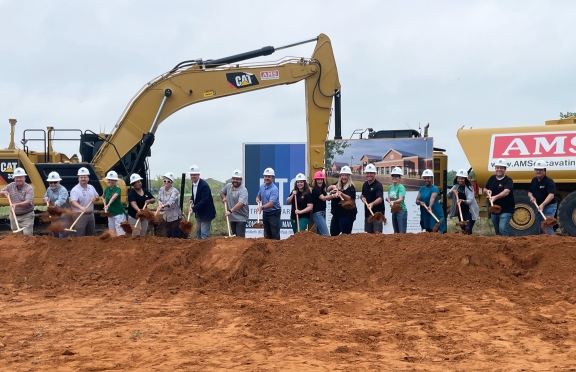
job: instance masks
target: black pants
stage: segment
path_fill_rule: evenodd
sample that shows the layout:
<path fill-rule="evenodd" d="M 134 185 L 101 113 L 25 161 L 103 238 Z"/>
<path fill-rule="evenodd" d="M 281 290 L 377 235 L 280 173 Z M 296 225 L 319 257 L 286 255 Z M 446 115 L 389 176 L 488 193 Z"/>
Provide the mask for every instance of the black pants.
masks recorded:
<path fill-rule="evenodd" d="M 281 209 L 275 211 L 269 212 L 264 212 L 262 221 L 264 226 L 264 232 L 265 238 L 276 240 L 280 240 L 280 223 Z"/>
<path fill-rule="evenodd" d="M 166 235 L 167 238 L 182 238 L 182 232 L 179 227 L 180 221 L 181 223 L 181 217 L 176 220 L 171 222 L 167 222 L 165 223 Z"/>
<path fill-rule="evenodd" d="M 235 222 L 231 221 L 230 224 L 232 234 L 238 237 L 245 237 L 246 229 L 246 222 Z"/>
<path fill-rule="evenodd" d="M 330 236 L 337 236 L 341 234 L 351 234 L 352 232 L 354 220 L 350 218 L 346 217 L 339 217 L 333 216 L 330 225 Z"/>

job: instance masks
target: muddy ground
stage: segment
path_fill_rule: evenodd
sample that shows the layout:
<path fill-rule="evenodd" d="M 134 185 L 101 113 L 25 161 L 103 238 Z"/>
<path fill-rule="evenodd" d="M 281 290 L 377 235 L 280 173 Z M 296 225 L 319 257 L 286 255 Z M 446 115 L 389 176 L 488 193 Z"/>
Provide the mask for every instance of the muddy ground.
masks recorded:
<path fill-rule="evenodd" d="M 223 370 L 248 371 L 414 371 L 541 371 L 576 370 L 576 238 L 554 236 L 509 238 L 427 234 L 375 237 L 364 234 L 331 238 L 304 232 L 282 242 L 248 239 L 171 240 L 152 237 L 86 238 L 62 239 L 8 235 L 0 238 L 0 371 L 216 371 Z"/>

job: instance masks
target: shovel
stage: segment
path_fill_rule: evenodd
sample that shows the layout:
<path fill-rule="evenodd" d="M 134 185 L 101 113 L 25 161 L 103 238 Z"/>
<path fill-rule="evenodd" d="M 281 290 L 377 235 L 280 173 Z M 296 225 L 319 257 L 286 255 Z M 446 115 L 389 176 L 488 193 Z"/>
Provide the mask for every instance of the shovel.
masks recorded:
<path fill-rule="evenodd" d="M 494 205 L 492 200 L 490 198 L 489 200 L 491 205 L 492 206 L 488 208 L 488 212 L 496 214 L 500 214 L 502 209 L 499 205 Z"/>
<path fill-rule="evenodd" d="M 387 222 L 385 216 L 380 212 L 373 213 L 372 209 L 368 206 L 367 202 L 364 199 L 364 203 L 368 209 L 370 211 L 371 215 L 368 219 L 369 222 L 373 222 L 375 220 L 378 222 L 382 222 L 386 223 Z"/>
<path fill-rule="evenodd" d="M 24 229 L 25 228 L 20 228 L 19 224 L 17 220 L 17 217 L 15 213 L 15 209 L 12 208 L 12 205 L 11 200 L 9 194 L 6 194 L 7 199 L 8 198 L 10 209 L 13 215 L 14 220 L 17 227 L 17 230 L 13 230 L 13 233 L 17 233 L 23 231 Z"/>
<path fill-rule="evenodd" d="M 189 208 L 187 219 L 180 222 L 179 227 L 182 231 L 184 234 L 189 235 L 192 231 L 193 226 L 192 222 L 189 221 L 190 219 L 192 208 Z"/>
<path fill-rule="evenodd" d="M 262 212 L 258 212 L 257 217 L 257 222 L 251 227 L 256 228 L 262 228 L 263 226 L 263 225 L 260 221 L 260 213 Z M 259 208 L 261 205 L 260 201 L 258 204 Z"/>
<path fill-rule="evenodd" d="M 230 225 L 229 218 L 227 215 L 226 217 L 228 232 L 228 237 L 231 237 L 236 236 L 231 234 L 231 230 Z M 226 212 L 228 210 L 227 205 L 226 199 L 225 201 L 224 199 L 224 204 Z"/>
<path fill-rule="evenodd" d="M 542 210 L 538 209 L 539 206 L 538 205 L 536 201 L 533 201 L 533 202 L 536 206 L 537 209 L 541 215 L 543 219 L 542 224 L 541 222 L 541 227 L 544 231 L 545 228 L 554 226 L 558 223 L 556 219 L 553 217 L 549 216 L 545 216 Z"/>
<path fill-rule="evenodd" d="M 69 228 L 63 229 L 66 231 L 73 232 L 77 232 L 73 228 L 75 225 L 84 214 L 86 212 L 84 211 L 83 210 L 74 222 Z M 87 209 L 93 202 L 93 200 L 91 200 L 87 206 L 84 208 Z"/>
<path fill-rule="evenodd" d="M 293 195 L 294 199 L 295 214 L 297 223 L 297 232 L 300 232 L 299 218 L 299 214 L 295 212 L 298 212 L 297 201 L 297 195 Z"/>
<path fill-rule="evenodd" d="M 468 223 L 468 221 L 464 221 L 461 209 L 461 204 L 460 206 L 458 195 L 456 191 L 455 193 L 457 206 L 459 211 L 460 221 L 456 223 L 457 226 L 466 227 Z"/>
<path fill-rule="evenodd" d="M 316 233 L 317 230 L 316 225 L 317 224 L 314 224 L 307 230 L 314 233 Z"/>
<path fill-rule="evenodd" d="M 339 202 L 340 206 L 341 204 L 344 209 L 354 209 L 355 207 L 355 203 L 351 200 L 344 200 L 344 198 L 340 195 L 338 196 L 341 198 L 341 202 Z"/>
<path fill-rule="evenodd" d="M 391 202 L 390 204 L 391 210 L 392 215 L 394 213 L 399 212 L 403 210 L 401 205 L 400 205 L 396 203 Z"/>
<path fill-rule="evenodd" d="M 440 220 L 434 215 L 431 209 L 427 206 L 425 208 L 429 213 L 437 222 L 434 226 L 432 230 L 434 232 L 438 232 L 441 222 L 443 219 L 443 218 Z"/>

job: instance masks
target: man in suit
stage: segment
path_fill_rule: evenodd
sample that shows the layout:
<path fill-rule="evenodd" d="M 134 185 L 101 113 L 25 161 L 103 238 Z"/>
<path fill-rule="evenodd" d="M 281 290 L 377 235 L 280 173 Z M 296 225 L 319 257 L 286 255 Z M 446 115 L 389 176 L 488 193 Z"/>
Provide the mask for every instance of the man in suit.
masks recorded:
<path fill-rule="evenodd" d="M 200 170 L 198 166 L 192 165 L 189 172 L 190 178 L 192 182 L 192 195 L 190 201 L 190 207 L 196 218 L 196 234 L 198 239 L 204 239 L 208 238 L 210 234 L 211 222 L 216 216 L 216 212 L 210 187 L 207 182 L 200 178 Z"/>

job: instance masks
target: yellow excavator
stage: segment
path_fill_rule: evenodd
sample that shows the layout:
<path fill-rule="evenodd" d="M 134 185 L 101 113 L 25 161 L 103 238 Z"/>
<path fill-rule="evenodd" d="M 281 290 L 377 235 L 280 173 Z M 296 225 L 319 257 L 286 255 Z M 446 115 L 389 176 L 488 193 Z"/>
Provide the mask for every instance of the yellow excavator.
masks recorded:
<path fill-rule="evenodd" d="M 46 130 L 25 130 L 22 141 L 23 149 L 17 148 L 14 141 L 15 119 L 9 119 L 11 127 L 9 148 L 0 150 L 0 189 L 12 180 L 14 167 L 22 167 L 28 175 L 27 180 L 34 188 L 34 203 L 40 206 L 47 187 L 46 178 L 50 172 L 57 171 L 62 179 L 61 184 L 69 190 L 77 183 L 77 172 L 80 167 L 87 167 L 91 175 L 90 182 L 101 195 L 106 185 L 105 176 L 108 171 L 115 170 L 120 178 L 118 185 L 126 189 L 130 175 L 137 172 L 146 181 L 148 170 L 147 160 L 159 125 L 172 114 L 189 105 L 233 95 L 305 80 L 307 134 L 309 171 L 314 172 L 323 168 L 324 150 L 333 103 L 335 112 L 335 139 L 341 139 L 340 102 L 340 84 L 331 42 L 327 35 L 322 34 L 315 38 L 277 48 L 270 46 L 225 58 L 209 60 L 190 60 L 179 63 L 170 70 L 149 82 L 131 100 L 109 135 L 85 130 L 59 130 L 49 126 Z M 315 41 L 316 45 L 311 58 L 284 58 L 274 63 L 259 63 L 237 64 L 237 62 L 271 54 L 279 50 Z M 54 146 L 61 136 L 70 141 L 73 132 L 80 144 L 80 160 L 77 155 L 70 157 L 54 151 Z M 39 152 L 29 150 L 30 141 L 41 141 L 44 150 Z M 0 205 L 7 205 L 7 198 L 0 198 Z M 126 190 L 122 194 L 125 203 L 127 194 Z"/>

